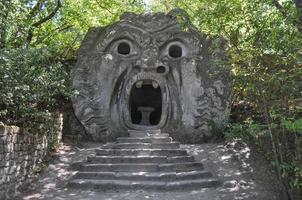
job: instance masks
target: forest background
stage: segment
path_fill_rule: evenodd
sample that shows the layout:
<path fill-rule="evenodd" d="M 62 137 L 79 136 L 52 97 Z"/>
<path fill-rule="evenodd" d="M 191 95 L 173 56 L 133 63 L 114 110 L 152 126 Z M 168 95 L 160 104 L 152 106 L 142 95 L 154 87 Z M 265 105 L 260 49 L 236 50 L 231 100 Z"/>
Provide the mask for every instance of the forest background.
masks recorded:
<path fill-rule="evenodd" d="M 193 24 L 201 31 L 210 35 L 221 35 L 228 40 L 228 52 L 234 78 L 233 89 L 231 122 L 225 127 L 217 127 L 216 137 L 231 140 L 243 140 L 249 142 L 259 151 L 263 152 L 275 168 L 284 191 L 290 199 L 295 199 L 302 194 L 302 19 L 302 0 L 183 0 L 64 0 L 1 0 L 0 5 L 0 123 L 24 127 L 38 133 L 47 131 L 54 113 L 62 111 L 76 93 L 70 87 L 69 73 L 71 68 L 76 62 L 77 51 L 82 40 L 89 28 L 95 26 L 106 26 L 118 20 L 121 14 L 128 11 L 139 13 L 154 11 L 168 12 L 174 8 L 182 8 L 188 13 Z"/>

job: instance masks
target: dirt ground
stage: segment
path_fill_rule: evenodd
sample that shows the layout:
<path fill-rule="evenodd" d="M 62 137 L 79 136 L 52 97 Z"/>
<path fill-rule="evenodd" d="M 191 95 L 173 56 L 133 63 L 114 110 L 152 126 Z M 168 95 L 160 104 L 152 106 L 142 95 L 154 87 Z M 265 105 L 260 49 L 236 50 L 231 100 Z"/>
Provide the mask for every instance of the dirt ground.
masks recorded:
<path fill-rule="evenodd" d="M 198 145 L 181 145 L 182 148 L 187 149 L 189 153 L 204 164 L 206 169 L 210 171 L 219 178 L 222 183 L 220 187 L 216 188 L 187 191 L 160 192 L 154 191 L 123 191 L 98 191 L 71 189 L 66 187 L 67 181 L 75 172 L 69 170 L 71 163 L 83 160 L 89 155 L 94 154 L 94 149 L 103 145 L 96 143 L 81 143 L 77 145 L 70 145 L 64 144 L 48 165 L 39 176 L 36 182 L 30 186 L 28 190 L 20 194 L 17 199 L 22 200 L 46 199 L 49 200 L 137 200 L 145 199 L 164 200 L 180 200 L 184 199 L 189 200 L 283 200 L 276 176 L 269 164 L 262 155 L 251 150 L 247 144 L 237 141 L 232 142 L 210 143 Z"/>

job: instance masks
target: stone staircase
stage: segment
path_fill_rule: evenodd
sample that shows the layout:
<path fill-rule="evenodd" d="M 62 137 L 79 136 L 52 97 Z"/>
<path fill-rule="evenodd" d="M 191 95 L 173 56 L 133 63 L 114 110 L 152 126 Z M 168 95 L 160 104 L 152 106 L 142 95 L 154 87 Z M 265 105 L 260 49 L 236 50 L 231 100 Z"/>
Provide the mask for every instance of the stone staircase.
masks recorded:
<path fill-rule="evenodd" d="M 158 130 L 146 131 L 129 131 L 130 137 L 119 137 L 115 143 L 108 143 L 95 151 L 95 156 L 88 157 L 87 162 L 73 163 L 73 169 L 79 171 L 69 181 L 68 186 L 74 188 L 83 188 L 107 190 L 108 189 L 141 189 L 172 190 L 195 189 L 209 187 L 214 187 L 219 185 L 219 181 L 213 177 L 211 173 L 205 170 L 202 163 L 196 162 L 193 156 L 188 155 L 185 150 L 180 149 L 178 142 L 173 142 L 169 135 Z"/>

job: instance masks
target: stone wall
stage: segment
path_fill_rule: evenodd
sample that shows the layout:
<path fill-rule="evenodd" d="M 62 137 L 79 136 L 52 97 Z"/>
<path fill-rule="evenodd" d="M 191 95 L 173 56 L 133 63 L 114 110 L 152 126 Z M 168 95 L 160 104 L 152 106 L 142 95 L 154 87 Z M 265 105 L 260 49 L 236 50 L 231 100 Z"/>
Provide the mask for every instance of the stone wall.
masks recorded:
<path fill-rule="evenodd" d="M 33 135 L 25 131 L 18 127 L 14 126 L 6 126 L 0 125 L 0 200 L 11 199 L 15 195 L 18 190 L 27 185 L 31 182 L 33 178 L 35 173 L 40 169 L 42 161 L 47 153 L 48 147 L 47 137 L 39 135 Z"/>

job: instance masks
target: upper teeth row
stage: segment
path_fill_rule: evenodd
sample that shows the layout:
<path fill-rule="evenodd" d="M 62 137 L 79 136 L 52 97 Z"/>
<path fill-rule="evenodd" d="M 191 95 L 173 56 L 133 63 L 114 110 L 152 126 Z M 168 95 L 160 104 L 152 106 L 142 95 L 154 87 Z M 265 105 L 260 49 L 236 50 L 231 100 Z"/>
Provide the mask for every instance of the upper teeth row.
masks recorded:
<path fill-rule="evenodd" d="M 136 81 L 136 86 L 137 88 L 141 88 L 142 87 L 143 81 L 138 81 L 137 83 Z"/>
<path fill-rule="evenodd" d="M 153 88 L 158 88 L 159 84 L 155 81 L 152 81 L 152 84 Z"/>
<path fill-rule="evenodd" d="M 137 88 L 141 88 L 143 84 L 143 81 L 137 81 L 139 82 L 135 82 L 137 83 L 135 84 Z M 159 85 L 156 81 L 152 81 L 152 84 L 153 88 L 158 88 L 159 86 Z"/>

